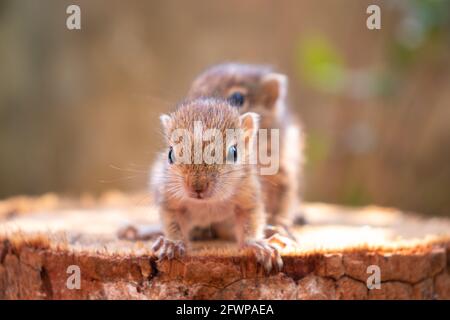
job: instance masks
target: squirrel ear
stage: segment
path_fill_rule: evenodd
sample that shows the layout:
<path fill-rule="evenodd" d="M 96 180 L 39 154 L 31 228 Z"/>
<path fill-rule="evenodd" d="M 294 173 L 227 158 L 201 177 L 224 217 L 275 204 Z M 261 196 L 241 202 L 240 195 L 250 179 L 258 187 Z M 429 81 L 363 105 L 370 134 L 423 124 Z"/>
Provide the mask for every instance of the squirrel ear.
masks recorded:
<path fill-rule="evenodd" d="M 287 93 L 288 79 L 286 75 L 279 73 L 271 73 L 263 77 L 262 82 L 262 88 L 264 93 L 266 97 L 265 102 L 265 106 L 270 109 L 283 108 Z"/>
<path fill-rule="evenodd" d="M 166 114 L 162 114 L 160 117 L 160 120 L 164 130 L 167 131 L 168 128 L 171 122 L 171 120 L 170 116 Z"/>
<path fill-rule="evenodd" d="M 258 130 L 259 126 L 259 120 L 260 116 L 256 113 L 252 112 L 247 112 L 240 116 L 240 120 L 241 126 L 245 133 L 245 136 L 249 137 L 251 136 L 255 136 Z"/>

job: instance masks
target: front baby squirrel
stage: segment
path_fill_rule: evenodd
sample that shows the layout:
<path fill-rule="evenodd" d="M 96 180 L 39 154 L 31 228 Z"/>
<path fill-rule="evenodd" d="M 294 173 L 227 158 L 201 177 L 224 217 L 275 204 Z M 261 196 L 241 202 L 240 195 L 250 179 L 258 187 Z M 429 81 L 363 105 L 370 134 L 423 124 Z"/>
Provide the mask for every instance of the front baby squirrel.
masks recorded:
<path fill-rule="evenodd" d="M 298 209 L 298 193 L 301 170 L 303 159 L 303 135 L 300 124 L 295 120 L 287 107 L 286 97 L 287 93 L 287 76 L 275 72 L 269 67 L 258 65 L 231 63 L 215 65 L 205 71 L 195 79 L 188 93 L 187 97 L 191 99 L 201 97 L 219 97 L 227 100 L 242 114 L 251 111 L 260 115 L 260 129 L 279 129 L 279 136 L 280 142 L 278 150 L 270 150 L 271 144 L 267 143 L 272 157 L 279 157 L 279 169 L 277 173 L 272 175 L 260 175 L 263 196 L 265 209 L 268 215 L 268 224 L 275 226 L 276 231 L 284 230 L 293 238 L 289 231 L 294 219 L 294 214 Z"/>
<path fill-rule="evenodd" d="M 260 181 L 256 172 L 256 166 L 248 163 L 248 156 L 255 150 L 254 138 L 258 129 L 259 116 L 252 112 L 240 114 L 238 109 L 231 105 L 227 100 L 210 98 L 200 98 L 192 100 L 188 100 L 177 107 L 176 111 L 168 115 L 162 115 L 161 120 L 165 136 L 166 148 L 157 159 L 151 175 L 151 184 L 155 201 L 158 206 L 164 234 L 156 240 L 152 248 L 159 259 L 182 256 L 189 247 L 193 228 L 214 226 L 220 238 L 234 238 L 242 249 L 248 250 L 256 256 L 258 262 L 269 272 L 272 268 L 281 269 L 282 261 L 277 249 L 264 239 L 263 233 L 267 218 L 262 199 Z M 212 163 L 197 157 L 194 147 L 200 148 L 200 154 L 205 153 L 210 148 L 196 126 L 201 123 L 201 130 L 216 129 L 223 137 L 222 148 L 211 153 L 217 161 Z M 241 130 L 244 141 L 238 149 L 236 137 L 224 137 L 233 129 Z M 180 143 L 181 139 L 187 141 L 188 145 Z"/>

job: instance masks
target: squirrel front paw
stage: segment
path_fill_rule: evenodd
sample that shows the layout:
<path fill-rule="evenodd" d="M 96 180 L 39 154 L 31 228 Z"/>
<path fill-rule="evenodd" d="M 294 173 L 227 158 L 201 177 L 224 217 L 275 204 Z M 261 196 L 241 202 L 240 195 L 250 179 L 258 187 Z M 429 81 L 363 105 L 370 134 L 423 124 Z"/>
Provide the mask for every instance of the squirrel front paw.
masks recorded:
<path fill-rule="evenodd" d="M 278 235 L 285 238 L 289 238 L 293 241 L 296 241 L 296 236 L 292 233 L 291 228 L 283 225 L 266 225 L 265 229 L 264 230 L 265 238 L 268 239 L 274 236 L 274 235 Z"/>
<path fill-rule="evenodd" d="M 172 259 L 176 257 L 183 257 L 186 251 L 184 242 L 180 240 L 172 240 L 168 239 L 161 235 L 153 244 L 152 249 L 156 256 L 161 260 L 165 258 Z"/>
<path fill-rule="evenodd" d="M 283 262 L 280 254 L 278 250 L 274 246 L 270 244 L 265 240 L 255 240 L 251 241 L 247 241 L 241 248 L 246 251 L 250 251 L 251 254 L 255 256 L 257 263 L 263 266 L 266 272 L 269 273 L 273 269 L 280 272 L 283 266 Z"/>

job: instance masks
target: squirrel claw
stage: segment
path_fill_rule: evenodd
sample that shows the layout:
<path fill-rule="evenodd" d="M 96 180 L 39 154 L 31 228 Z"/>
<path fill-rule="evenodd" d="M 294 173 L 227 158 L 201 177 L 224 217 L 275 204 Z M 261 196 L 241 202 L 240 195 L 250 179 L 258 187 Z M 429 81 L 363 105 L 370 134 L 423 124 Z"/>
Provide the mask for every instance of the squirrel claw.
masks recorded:
<path fill-rule="evenodd" d="M 280 272 L 283 266 L 283 262 L 281 256 L 279 252 L 275 247 L 264 240 L 257 240 L 255 241 L 250 241 L 243 245 L 243 249 L 251 252 L 255 257 L 258 264 L 262 265 L 266 272 L 269 273 L 274 269 Z"/>
<path fill-rule="evenodd" d="M 185 252 L 186 252 L 184 243 L 180 240 L 172 240 L 168 239 L 161 235 L 154 243 L 152 247 L 152 250 L 158 258 L 158 261 L 160 261 L 167 257 L 170 260 L 175 258 L 184 256 Z"/>

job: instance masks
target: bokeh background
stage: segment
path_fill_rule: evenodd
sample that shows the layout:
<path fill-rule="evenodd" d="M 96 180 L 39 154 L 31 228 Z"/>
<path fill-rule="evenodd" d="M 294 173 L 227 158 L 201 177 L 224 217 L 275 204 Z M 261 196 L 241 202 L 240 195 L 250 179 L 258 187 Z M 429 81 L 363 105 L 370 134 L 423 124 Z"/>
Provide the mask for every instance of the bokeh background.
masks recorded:
<path fill-rule="evenodd" d="M 169 110 L 184 97 L 193 78 L 205 68 L 218 62 L 233 61 L 270 64 L 290 77 L 290 104 L 303 121 L 307 136 L 304 198 L 309 201 L 322 201 L 352 205 L 379 204 L 434 215 L 450 215 L 450 0 L 374 1 L 354 0 L 342 1 L 284 1 L 250 0 L 212 1 L 0 0 L 0 198 L 18 194 L 39 194 L 50 191 L 72 195 L 88 192 L 95 194 L 107 189 L 140 190 L 146 188 L 149 165 L 161 144 L 158 115 Z M 71 3 L 81 6 L 82 31 L 66 30 L 66 9 Z M 381 6 L 382 30 L 368 30 L 366 9 L 370 3 Z"/>

